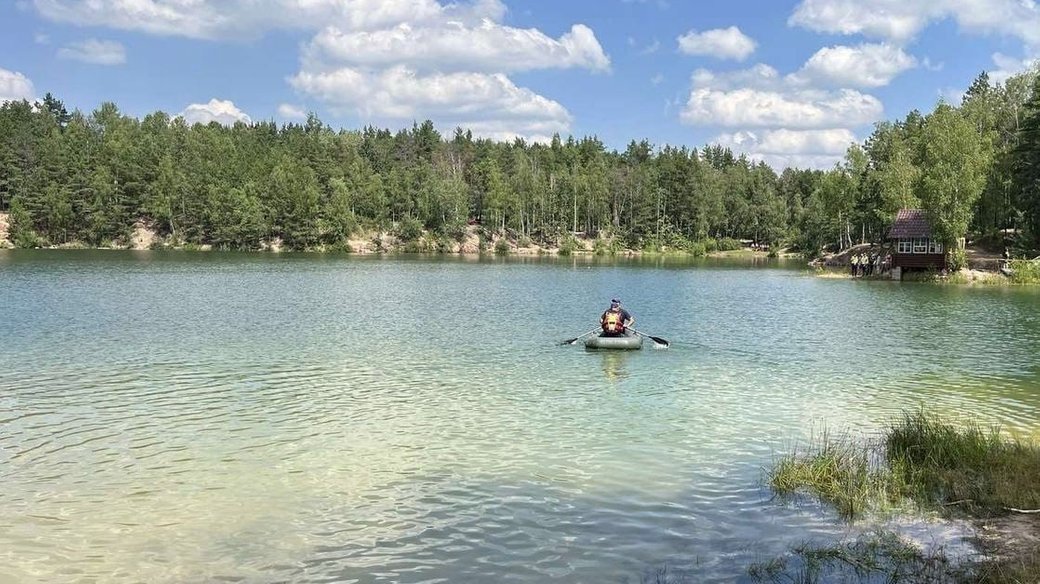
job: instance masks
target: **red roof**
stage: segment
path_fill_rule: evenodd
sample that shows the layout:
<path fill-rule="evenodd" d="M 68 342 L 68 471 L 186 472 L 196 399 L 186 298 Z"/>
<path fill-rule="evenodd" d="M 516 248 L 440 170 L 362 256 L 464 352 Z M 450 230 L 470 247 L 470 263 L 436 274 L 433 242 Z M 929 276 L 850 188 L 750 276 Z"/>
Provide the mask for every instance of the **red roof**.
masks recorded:
<path fill-rule="evenodd" d="M 917 238 L 926 238 L 931 237 L 931 231 L 930 226 L 924 211 L 919 209 L 901 209 L 898 212 L 895 220 L 892 225 L 888 235 L 888 239 Z"/>

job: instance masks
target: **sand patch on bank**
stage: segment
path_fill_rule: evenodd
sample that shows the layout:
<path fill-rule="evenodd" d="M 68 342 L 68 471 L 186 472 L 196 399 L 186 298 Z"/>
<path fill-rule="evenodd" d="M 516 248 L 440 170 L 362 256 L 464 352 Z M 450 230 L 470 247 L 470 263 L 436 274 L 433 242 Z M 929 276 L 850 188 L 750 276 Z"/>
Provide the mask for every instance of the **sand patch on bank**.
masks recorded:
<path fill-rule="evenodd" d="M 10 247 L 12 246 L 8 236 L 9 230 L 9 213 L 0 213 L 0 249 Z"/>
<path fill-rule="evenodd" d="M 134 223 L 134 228 L 130 238 L 130 248 L 134 250 L 148 250 L 153 247 L 158 238 L 157 232 L 143 222 Z"/>

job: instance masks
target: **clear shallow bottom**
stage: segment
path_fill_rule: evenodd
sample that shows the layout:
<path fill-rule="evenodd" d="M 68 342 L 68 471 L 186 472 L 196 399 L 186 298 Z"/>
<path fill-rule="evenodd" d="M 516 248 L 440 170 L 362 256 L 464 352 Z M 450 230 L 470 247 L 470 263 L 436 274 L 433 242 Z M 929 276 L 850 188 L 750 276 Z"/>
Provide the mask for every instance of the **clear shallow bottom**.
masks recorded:
<path fill-rule="evenodd" d="M 740 269 L 716 263 L 658 265 L 644 262 L 422 260 L 305 256 L 67 252 L 0 252 L 0 520 L 0 582 L 104 581 L 393 582 L 621 582 L 663 565 L 686 569 L 700 580 L 733 581 L 750 565 L 807 539 L 840 537 L 846 529 L 817 505 L 780 506 L 761 485 L 762 471 L 777 453 L 825 425 L 869 433 L 903 409 L 924 405 L 954 415 L 973 414 L 1025 435 L 1040 430 L 1040 295 L 1030 290 L 996 290 L 819 280 L 789 269 Z M 553 343 L 591 329 L 605 299 L 621 294 L 643 331 L 674 341 L 668 350 L 597 354 Z"/>

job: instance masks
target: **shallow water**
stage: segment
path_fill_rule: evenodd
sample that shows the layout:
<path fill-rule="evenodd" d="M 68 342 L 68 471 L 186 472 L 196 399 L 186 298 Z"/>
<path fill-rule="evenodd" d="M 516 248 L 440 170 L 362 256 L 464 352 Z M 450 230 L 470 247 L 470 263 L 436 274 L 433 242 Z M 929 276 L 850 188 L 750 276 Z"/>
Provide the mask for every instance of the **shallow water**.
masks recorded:
<path fill-rule="evenodd" d="M 991 289 L 817 279 L 793 267 L 712 262 L 380 258 L 342 256 L 115 252 L 0 252 L 0 582 L 624 582 L 667 564 L 708 582 L 740 579 L 748 566 L 803 541 L 839 537 L 849 530 L 819 505 L 780 505 L 761 484 L 763 468 L 778 454 L 826 425 L 868 434 L 904 409 L 925 405 L 946 414 L 978 416 L 1024 436 L 1040 431 L 1040 294 L 1031 289 Z M 638 329 L 673 341 L 670 350 L 594 354 L 556 342 L 591 329 L 609 297 L 618 295 L 636 316 Z"/>

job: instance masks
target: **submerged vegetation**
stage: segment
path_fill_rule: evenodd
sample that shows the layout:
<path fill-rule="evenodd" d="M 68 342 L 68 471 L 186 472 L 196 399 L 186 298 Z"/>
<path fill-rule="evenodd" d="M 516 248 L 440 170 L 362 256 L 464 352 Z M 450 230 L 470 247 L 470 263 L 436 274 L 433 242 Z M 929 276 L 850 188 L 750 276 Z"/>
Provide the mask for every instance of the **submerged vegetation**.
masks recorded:
<path fill-rule="evenodd" d="M 126 245 L 136 225 L 157 233 L 156 245 L 234 249 L 346 249 L 351 238 L 390 233 L 408 250 L 452 250 L 476 229 L 485 248 L 504 253 L 500 237 L 576 252 L 575 238 L 603 240 L 599 253 L 621 248 L 640 251 L 684 250 L 695 255 L 755 243 L 764 250 L 795 249 L 809 255 L 882 239 L 896 210 L 903 207 L 924 207 L 944 241 L 973 233 L 995 239 L 1014 237 L 1022 255 L 1040 238 L 1040 81 L 1034 71 L 994 84 L 982 73 L 957 106 L 941 103 L 928 115 L 913 110 L 900 121 L 880 122 L 864 144 L 851 146 L 844 161 L 830 170 L 786 169 L 781 173 L 718 146 L 656 148 L 647 141 L 633 141 L 621 152 L 608 150 L 596 137 L 553 137 L 549 143 L 499 142 L 477 138 L 461 128 L 443 136 L 429 120 L 397 132 L 374 128 L 335 131 L 313 115 L 303 124 L 251 123 L 192 125 L 159 111 L 137 120 L 106 102 L 91 113 L 71 112 L 51 94 L 36 104 L 9 101 L 0 106 L 0 212 L 10 216 L 9 240 L 18 247 L 81 244 L 91 246 Z"/>
<path fill-rule="evenodd" d="M 771 470 L 767 481 L 775 492 L 784 497 L 806 492 L 835 507 L 843 518 L 851 521 L 870 513 L 905 506 L 980 520 L 1015 513 L 1035 513 L 1040 506 L 1040 445 L 1006 437 L 996 428 L 985 428 L 974 420 L 957 424 L 920 411 L 906 415 L 886 429 L 881 441 L 861 443 L 846 435 L 835 437 L 825 433 L 805 450 L 781 458 Z M 792 560 L 782 558 L 752 567 L 751 574 L 762 580 L 778 582 L 864 581 L 929 582 L 1036 582 L 1040 577 L 1040 550 L 1033 548 L 1003 554 L 967 565 L 952 565 L 939 553 L 929 555 L 898 541 L 896 535 L 863 539 L 824 548 L 795 548 Z M 845 579 L 850 569 L 857 579 Z M 798 565 L 793 576 L 791 572 L 791 561 Z M 916 567 L 909 573 L 902 572 L 907 566 Z"/>

